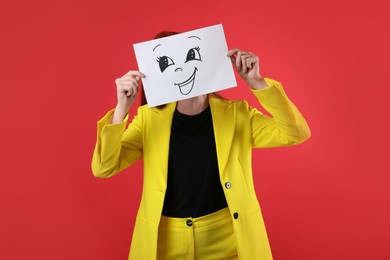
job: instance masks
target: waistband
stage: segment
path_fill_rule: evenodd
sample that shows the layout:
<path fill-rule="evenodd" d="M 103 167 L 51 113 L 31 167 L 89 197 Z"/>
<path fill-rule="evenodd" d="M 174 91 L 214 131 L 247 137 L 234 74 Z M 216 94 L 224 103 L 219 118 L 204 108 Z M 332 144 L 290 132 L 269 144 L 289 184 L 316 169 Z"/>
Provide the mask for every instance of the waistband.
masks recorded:
<path fill-rule="evenodd" d="M 177 218 L 171 217 L 161 216 L 160 223 L 160 225 L 170 227 L 182 228 L 195 227 L 202 227 L 211 225 L 219 222 L 228 218 L 231 218 L 229 210 L 227 206 L 226 208 L 220 210 L 216 212 L 203 216 L 195 218 L 187 217 L 189 218 Z M 191 221 L 191 225 L 189 226 L 187 221 Z"/>

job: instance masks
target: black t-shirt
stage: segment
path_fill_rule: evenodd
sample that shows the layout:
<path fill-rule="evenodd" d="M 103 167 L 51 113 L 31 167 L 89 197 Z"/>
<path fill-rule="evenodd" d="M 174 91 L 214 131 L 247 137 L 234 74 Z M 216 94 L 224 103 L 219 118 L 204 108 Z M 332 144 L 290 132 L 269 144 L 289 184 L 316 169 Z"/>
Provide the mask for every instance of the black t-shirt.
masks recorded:
<path fill-rule="evenodd" d="M 210 107 L 207 107 L 205 110 L 193 116 L 182 114 L 176 110 L 173 117 L 170 141 L 168 171 L 168 184 L 162 214 L 169 217 L 198 217 L 212 213 L 228 206 L 227 205 L 222 186 L 220 182 L 214 134 Z"/>

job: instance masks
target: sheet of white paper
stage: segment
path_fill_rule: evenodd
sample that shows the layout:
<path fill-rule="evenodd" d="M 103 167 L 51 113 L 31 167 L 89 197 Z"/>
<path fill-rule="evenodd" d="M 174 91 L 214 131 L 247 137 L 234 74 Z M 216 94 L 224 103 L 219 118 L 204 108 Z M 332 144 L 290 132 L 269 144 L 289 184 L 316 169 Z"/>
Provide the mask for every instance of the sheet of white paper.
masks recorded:
<path fill-rule="evenodd" d="M 139 70 L 146 76 L 142 80 L 148 105 L 152 107 L 209 93 L 233 87 L 237 85 L 232 65 L 230 59 L 226 55 L 228 51 L 222 24 L 212 26 L 190 31 L 167 37 L 135 44 L 134 48 Z"/>

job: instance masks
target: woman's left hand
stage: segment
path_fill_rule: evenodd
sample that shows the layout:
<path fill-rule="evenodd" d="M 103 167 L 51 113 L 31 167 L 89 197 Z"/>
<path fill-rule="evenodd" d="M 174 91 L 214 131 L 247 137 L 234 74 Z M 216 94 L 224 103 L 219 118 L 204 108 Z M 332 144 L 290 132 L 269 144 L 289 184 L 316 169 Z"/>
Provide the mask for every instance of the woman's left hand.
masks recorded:
<path fill-rule="evenodd" d="M 249 86 L 255 89 L 261 89 L 266 87 L 267 85 L 266 83 L 260 74 L 259 63 L 259 57 L 254 54 L 250 52 L 246 52 L 238 49 L 233 49 L 228 52 L 227 56 L 229 56 L 232 62 L 239 74 L 246 82 Z"/>

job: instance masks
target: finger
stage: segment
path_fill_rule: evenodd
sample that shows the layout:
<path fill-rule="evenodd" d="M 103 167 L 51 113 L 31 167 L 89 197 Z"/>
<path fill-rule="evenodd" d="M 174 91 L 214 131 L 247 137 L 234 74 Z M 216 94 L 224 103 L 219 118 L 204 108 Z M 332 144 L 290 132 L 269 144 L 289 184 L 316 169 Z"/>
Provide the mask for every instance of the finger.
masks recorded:
<path fill-rule="evenodd" d="M 132 77 L 131 79 L 130 77 L 130 81 L 134 83 L 137 88 L 138 88 L 138 80 L 136 78 Z"/>
<path fill-rule="evenodd" d="M 134 73 L 134 70 L 130 70 L 125 74 L 124 75 L 124 76 L 131 75 Z"/>
<path fill-rule="evenodd" d="M 122 77 L 118 79 L 117 78 L 117 83 L 121 84 L 126 82 L 130 82 L 132 77 L 130 76 L 124 76 Z"/>
<path fill-rule="evenodd" d="M 119 85 L 119 90 L 125 92 L 129 90 L 133 85 L 134 87 L 134 83 L 130 82 L 129 82 Z"/>
<path fill-rule="evenodd" d="M 230 56 L 230 59 L 233 65 L 235 66 L 236 62 L 236 57 L 232 56 Z"/>
<path fill-rule="evenodd" d="M 251 60 L 252 59 L 248 58 L 246 60 L 246 67 L 248 68 L 248 72 L 251 68 Z"/>
<path fill-rule="evenodd" d="M 134 76 L 126 75 L 128 76 L 124 76 L 118 80 L 119 84 L 125 84 L 129 82 L 130 82 L 134 83 L 138 88 L 138 80 L 136 78 L 138 77 L 132 77 Z"/>
<path fill-rule="evenodd" d="M 252 69 L 255 64 L 258 64 L 259 60 L 257 56 L 253 55 L 249 60 L 250 60 L 250 68 Z"/>
<path fill-rule="evenodd" d="M 131 74 L 127 74 L 129 75 L 125 75 L 120 78 L 120 79 L 125 80 L 130 80 L 128 79 L 135 77 Z"/>
<path fill-rule="evenodd" d="M 251 56 L 249 53 L 246 53 L 241 56 L 242 58 L 242 63 L 245 63 L 246 68 L 248 65 L 248 60 L 250 60 Z"/>
<path fill-rule="evenodd" d="M 247 67 L 248 69 L 252 69 L 253 67 L 253 63 L 254 65 L 255 61 L 254 57 L 250 56 L 252 57 L 250 57 L 246 59 Z"/>
<path fill-rule="evenodd" d="M 243 55 L 241 58 L 242 68 L 243 73 L 246 74 L 248 70 L 247 65 L 247 55 Z"/>
<path fill-rule="evenodd" d="M 130 86 L 131 88 L 137 90 L 138 88 L 138 83 L 136 82 L 131 81 L 130 84 L 131 82 Z"/>
<path fill-rule="evenodd" d="M 144 78 L 145 76 L 142 72 L 138 71 L 134 71 L 134 75 L 138 76 L 140 78 Z"/>
<path fill-rule="evenodd" d="M 238 63 L 239 63 L 239 68 L 237 69 L 243 69 L 241 68 L 245 65 L 246 67 L 246 64 L 243 63 L 246 62 L 246 58 L 248 57 L 248 53 L 246 52 L 241 51 L 237 52 L 241 55 L 237 55 L 237 57 L 236 57 L 238 61 L 235 62 Z"/>
<path fill-rule="evenodd" d="M 123 85 L 118 88 L 118 92 L 123 94 L 127 97 L 130 96 L 132 90 L 132 86 L 130 85 Z"/>
<path fill-rule="evenodd" d="M 131 89 L 128 93 L 128 97 L 134 97 L 135 96 L 137 92 L 137 88 L 134 86 L 133 85 Z"/>
<path fill-rule="evenodd" d="M 233 49 L 229 50 L 227 54 L 228 58 L 229 57 L 235 56 L 233 55 L 235 54 L 240 50 L 236 48 Z"/>
<path fill-rule="evenodd" d="M 121 87 L 126 87 L 127 86 L 128 87 L 132 85 L 133 84 L 135 83 L 128 81 L 126 82 L 122 82 L 118 84 L 119 89 Z"/>
<path fill-rule="evenodd" d="M 236 66 L 237 70 L 240 70 L 241 68 L 241 60 L 242 52 L 238 51 L 236 55 Z"/>
<path fill-rule="evenodd" d="M 139 81 L 141 77 L 136 75 L 130 74 L 126 75 L 125 75 L 120 78 L 121 79 L 128 80 L 133 78 L 134 79 L 137 81 Z"/>
<path fill-rule="evenodd" d="M 253 57 L 254 56 L 249 53 L 245 52 L 241 57 L 243 66 L 247 67 L 246 68 L 246 73 L 251 66 L 251 61 Z"/>
<path fill-rule="evenodd" d="M 125 93 L 127 97 L 131 97 L 134 93 L 134 86 L 129 86 L 125 89 Z"/>
<path fill-rule="evenodd" d="M 134 88 L 138 89 L 138 87 L 134 82 L 130 81 L 122 83 L 121 83 L 118 85 L 117 86 L 118 91 L 124 93 L 126 93 L 129 89 L 134 87 Z"/>
<path fill-rule="evenodd" d="M 131 70 L 127 72 L 124 76 L 131 75 L 135 76 L 139 76 L 141 78 L 145 77 L 145 75 L 139 71 L 133 70 Z"/>
<path fill-rule="evenodd" d="M 119 93 L 123 94 L 127 96 L 129 96 L 129 94 L 131 94 L 132 87 L 130 86 L 126 86 L 122 88 L 119 90 Z"/>
<path fill-rule="evenodd" d="M 118 90 L 121 92 L 126 92 L 130 90 L 130 89 L 134 87 L 137 88 L 137 87 L 134 82 L 130 81 L 128 81 L 124 83 L 120 83 L 118 86 Z"/>

